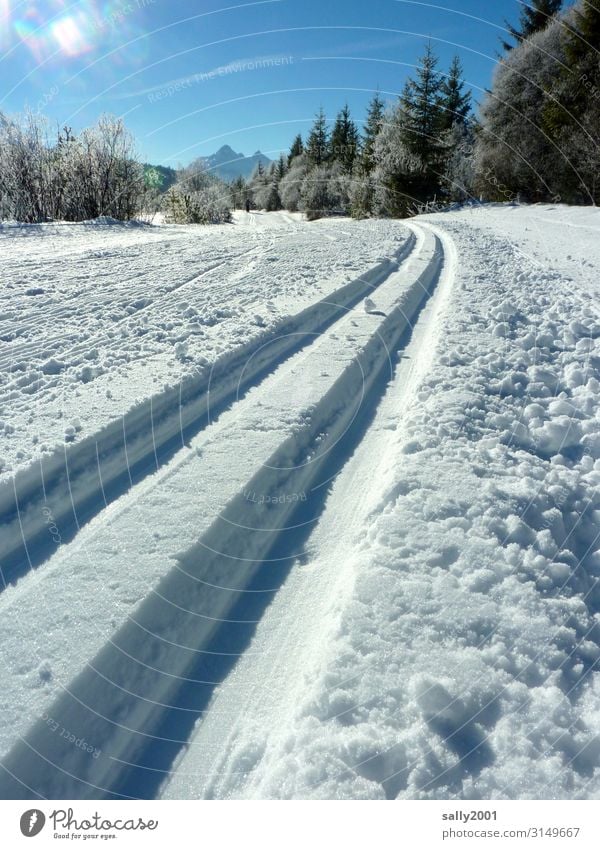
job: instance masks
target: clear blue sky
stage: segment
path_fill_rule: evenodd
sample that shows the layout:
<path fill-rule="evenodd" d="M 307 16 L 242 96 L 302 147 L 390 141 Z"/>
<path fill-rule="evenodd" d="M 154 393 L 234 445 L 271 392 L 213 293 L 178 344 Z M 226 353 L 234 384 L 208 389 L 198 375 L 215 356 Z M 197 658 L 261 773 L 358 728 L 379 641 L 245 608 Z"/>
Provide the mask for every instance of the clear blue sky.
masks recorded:
<path fill-rule="evenodd" d="M 176 165 L 213 152 L 224 143 L 248 155 L 259 148 L 272 157 L 288 146 L 296 132 L 306 133 L 320 104 L 331 120 L 345 100 L 360 121 L 373 91 L 379 88 L 386 99 L 393 100 L 430 37 L 444 70 L 455 52 L 462 57 L 466 78 L 477 100 L 490 82 L 505 18 L 516 23 L 522 4 L 516 0 L 442 0 L 432 3 L 403 0 L 269 0 L 239 4 L 232 0 L 45 0 L 0 0 L 0 111 L 19 113 L 27 106 L 45 113 L 51 121 L 79 128 L 93 122 L 102 111 L 122 115 L 138 141 L 139 153 L 149 162 Z"/>

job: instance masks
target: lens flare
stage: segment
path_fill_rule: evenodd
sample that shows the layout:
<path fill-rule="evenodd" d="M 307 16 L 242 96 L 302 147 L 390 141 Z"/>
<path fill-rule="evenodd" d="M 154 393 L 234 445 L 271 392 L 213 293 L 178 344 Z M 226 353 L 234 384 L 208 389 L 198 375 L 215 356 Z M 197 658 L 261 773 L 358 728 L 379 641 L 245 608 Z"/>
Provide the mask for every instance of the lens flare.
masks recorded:
<path fill-rule="evenodd" d="M 38 62 L 51 59 L 74 59 L 93 52 L 108 51 L 144 32 L 144 3 L 100 2 L 93 0 L 80 0 L 76 3 L 65 0 L 47 0 L 18 5 L 12 13 L 10 0 L 0 0 L 0 46 L 4 49 L 20 43 L 26 47 Z M 129 55 L 127 59 L 135 61 L 135 55 Z"/>
<path fill-rule="evenodd" d="M 0 49 L 5 50 L 8 46 L 10 42 L 10 32 L 11 28 L 10 15 L 10 0 L 0 0 Z"/>
<path fill-rule="evenodd" d="M 77 56 L 89 52 L 93 49 L 93 44 L 91 39 L 88 40 L 84 21 L 82 25 L 74 16 L 66 16 L 53 23 L 51 27 L 51 34 L 59 47 L 63 51 L 66 56 Z"/>

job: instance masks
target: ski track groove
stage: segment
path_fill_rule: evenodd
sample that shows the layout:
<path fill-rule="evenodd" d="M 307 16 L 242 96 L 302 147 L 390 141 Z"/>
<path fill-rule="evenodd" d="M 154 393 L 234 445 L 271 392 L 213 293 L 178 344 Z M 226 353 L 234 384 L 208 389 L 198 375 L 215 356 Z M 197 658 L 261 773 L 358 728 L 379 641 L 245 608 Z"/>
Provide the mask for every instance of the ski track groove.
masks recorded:
<path fill-rule="evenodd" d="M 156 456 L 166 443 L 176 438 L 181 448 L 184 432 L 224 403 L 246 384 L 251 385 L 258 375 L 268 373 L 294 352 L 300 337 L 305 334 L 309 343 L 317 332 L 340 318 L 356 300 L 376 289 L 406 257 L 415 244 L 412 236 L 403 244 L 394 260 L 386 260 L 296 315 L 284 320 L 263 338 L 240 348 L 215 363 L 209 372 L 182 381 L 180 385 L 148 399 L 118 421 L 72 446 L 61 446 L 58 451 L 18 472 L 9 482 L 10 489 L 0 487 L 0 540 L 3 546 L 5 566 L 0 565 L 4 582 L 11 577 L 12 566 L 25 546 L 32 550 L 32 541 L 43 536 L 45 524 L 41 508 L 50 509 L 55 522 L 71 523 L 73 516 L 79 529 L 78 509 L 96 498 L 100 510 L 108 505 L 105 494 L 115 478 L 121 477 L 124 468 L 131 477 L 131 469 L 145 464 L 145 474 L 156 470 Z M 95 467 L 98 480 L 92 488 L 86 478 L 89 472 L 90 452 L 103 461 Z M 255 356 L 263 351 L 279 336 L 283 336 L 284 342 L 269 355 Z M 269 247 L 261 244 L 248 250 L 268 253 Z M 35 558 L 28 553 L 25 557 L 30 569 L 36 564 Z M 227 283 L 217 290 L 225 293 Z M 177 407 L 176 415 L 170 412 L 171 407 Z M 44 492 L 43 503 L 39 498 L 40 491 Z M 18 513 L 18 527 L 14 526 Z"/>
<path fill-rule="evenodd" d="M 227 502 L 195 545 L 178 554 L 173 568 L 73 681 L 50 710 L 52 715 L 65 717 L 64 724 L 74 731 L 89 734 L 108 738 L 99 761 L 82 761 L 81 752 L 50 736 L 43 720 L 36 722 L 3 762 L 4 778 L 0 777 L 0 791 L 5 798 L 22 797 L 24 785 L 36 797 L 56 794 L 70 798 L 103 795 L 126 798 L 129 794 L 115 790 L 123 780 L 123 765 L 139 762 L 140 738 L 151 738 L 162 719 L 165 704 L 177 707 L 177 694 L 199 655 L 209 648 L 217 626 L 242 620 L 229 619 L 237 598 L 253 591 L 248 588 L 261 563 L 269 562 L 269 554 L 292 525 L 298 502 L 285 503 L 282 508 L 257 510 L 243 491 Z M 281 432 L 284 441 L 246 484 L 246 492 L 308 492 L 322 473 L 326 478 L 317 485 L 322 494 L 331 476 L 326 473 L 337 450 L 345 463 L 343 435 L 352 428 L 363 403 L 369 400 L 390 355 L 436 289 L 444 253 L 433 228 L 410 225 L 416 237 L 403 245 L 400 272 L 385 264 L 376 268 L 377 286 L 387 291 L 407 267 L 411 270 L 410 284 L 390 301 L 389 315 L 380 312 L 376 328 L 356 332 L 355 351 L 346 364 L 340 352 L 340 374 L 330 387 L 324 374 L 309 416 L 299 429 L 287 424 Z M 294 362 L 302 363 L 322 351 L 340 349 L 337 332 L 358 313 L 360 302 L 376 285 L 362 274 L 359 297 L 339 298 L 340 293 L 358 285 L 355 280 L 324 300 L 334 303 L 335 319 L 316 325 L 316 341 L 295 352 L 279 353 L 264 365 L 270 377 L 277 368 L 295 377 Z M 155 479 L 152 486 L 177 475 L 177 463 Z M 155 429 L 151 426 L 152 450 L 156 457 Z M 57 767 L 46 771 L 38 759 Z M 174 623 L 174 609 L 183 613 Z M 74 510 L 78 496 L 71 491 Z M 272 577 L 273 592 L 277 592 L 277 581 Z M 366 315 L 364 321 L 373 322 L 375 317 Z M 345 336 L 352 346 L 352 334 Z M 239 574 L 242 561 L 247 567 Z M 115 688 L 124 695 L 115 697 Z"/>

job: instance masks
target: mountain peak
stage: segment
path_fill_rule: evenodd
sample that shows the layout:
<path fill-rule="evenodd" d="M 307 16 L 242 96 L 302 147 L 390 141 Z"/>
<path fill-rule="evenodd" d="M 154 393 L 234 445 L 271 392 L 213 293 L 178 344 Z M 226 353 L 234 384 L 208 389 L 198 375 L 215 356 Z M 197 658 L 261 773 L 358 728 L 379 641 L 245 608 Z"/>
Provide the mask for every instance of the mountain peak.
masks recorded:
<path fill-rule="evenodd" d="M 271 160 L 258 150 L 251 156 L 246 156 L 242 153 L 237 153 L 232 149 L 230 145 L 224 144 L 216 153 L 211 156 L 203 158 L 210 171 L 225 180 L 230 181 L 242 175 L 246 180 L 252 175 L 259 162 L 266 168 L 271 164 Z"/>
<path fill-rule="evenodd" d="M 242 157 L 245 156 L 241 153 L 236 153 L 229 145 L 225 144 L 216 152 L 215 156 L 227 155 L 233 157 Z"/>

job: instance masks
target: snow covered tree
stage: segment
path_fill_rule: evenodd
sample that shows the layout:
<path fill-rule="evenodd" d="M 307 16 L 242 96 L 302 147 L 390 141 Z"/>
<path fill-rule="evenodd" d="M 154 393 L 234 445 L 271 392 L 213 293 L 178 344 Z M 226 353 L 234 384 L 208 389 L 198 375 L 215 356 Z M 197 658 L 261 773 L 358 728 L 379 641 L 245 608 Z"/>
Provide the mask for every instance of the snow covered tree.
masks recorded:
<path fill-rule="evenodd" d="M 230 192 L 232 205 L 234 209 L 244 209 L 248 195 L 248 189 L 244 177 L 240 175 L 230 184 Z"/>
<path fill-rule="evenodd" d="M 286 174 L 288 169 L 288 165 L 287 160 L 283 153 L 281 153 L 276 165 L 276 174 L 278 182 L 280 182 Z"/>
<path fill-rule="evenodd" d="M 376 139 L 374 153 L 375 169 L 372 176 L 374 188 L 373 211 L 379 215 L 394 217 L 403 217 L 416 199 L 414 184 L 415 176 L 422 172 L 422 161 L 406 144 L 405 114 L 401 102 L 387 112 L 381 131 Z"/>
<path fill-rule="evenodd" d="M 440 104 L 442 111 L 441 119 L 442 129 L 450 130 L 455 123 L 465 124 L 471 111 L 471 92 L 465 89 L 462 64 L 459 57 L 455 56 L 451 64 L 448 75 L 442 81 L 440 87 Z"/>
<path fill-rule="evenodd" d="M 329 213 L 334 205 L 329 190 L 329 184 L 331 176 L 331 169 L 326 165 L 320 165 L 312 168 L 305 177 L 301 186 L 301 191 L 302 207 L 309 221 L 320 218 Z"/>
<path fill-rule="evenodd" d="M 529 0 L 522 8 L 518 29 L 506 22 L 508 32 L 518 45 L 535 33 L 546 28 L 553 16 L 561 10 L 564 0 Z M 502 44 L 506 51 L 514 50 L 515 45 L 503 39 Z"/>
<path fill-rule="evenodd" d="M 560 192 L 563 198 L 571 202 L 600 203 L 600 141 L 599 137 L 600 119 L 600 60 L 600 0 L 580 0 L 566 15 L 566 25 L 562 31 L 564 40 L 565 64 L 557 69 L 557 81 L 554 87 L 555 98 L 546 102 L 543 114 L 543 126 L 550 137 L 566 151 L 572 167 L 568 169 L 562 168 L 563 182 Z"/>
<path fill-rule="evenodd" d="M 477 184 L 480 193 L 490 200 L 509 201 L 520 195 L 524 200 L 535 201 L 548 200 L 558 193 L 561 172 L 566 162 L 565 157 L 556 146 L 545 125 L 544 113 L 550 103 L 554 103 L 559 68 L 565 61 L 564 29 L 560 20 L 554 18 L 548 27 L 534 34 L 510 52 L 496 70 L 492 91 L 483 104 L 481 111 L 481 131 L 478 136 L 476 155 Z"/>
<path fill-rule="evenodd" d="M 375 165 L 373 157 L 376 139 L 381 131 L 383 125 L 385 113 L 385 103 L 377 91 L 369 104 L 364 131 L 364 139 L 361 160 L 361 166 L 364 173 L 371 173 Z"/>
<path fill-rule="evenodd" d="M 306 151 L 309 162 L 315 166 L 320 166 L 329 161 L 330 157 L 330 140 L 326 117 L 322 107 L 317 114 L 314 124 L 310 132 L 306 145 Z"/>
<path fill-rule="evenodd" d="M 290 211 L 295 212 L 300 210 L 302 205 L 302 196 L 301 191 L 303 183 L 311 167 L 305 152 L 294 157 L 286 174 L 279 184 L 279 191 L 281 200 L 284 208 Z"/>
<path fill-rule="evenodd" d="M 456 122 L 447 133 L 448 154 L 445 163 L 442 184 L 443 194 L 450 202 L 463 202 L 475 196 L 475 129 L 470 122 Z"/>
<path fill-rule="evenodd" d="M 346 104 L 337 116 L 331 135 L 330 146 L 331 156 L 334 161 L 340 162 L 343 169 L 347 174 L 351 172 L 358 153 L 359 143 L 359 133 L 356 125 L 351 117 L 349 106 Z"/>
<path fill-rule="evenodd" d="M 382 144 L 378 146 L 376 158 L 381 176 L 381 166 L 385 162 L 392 166 L 395 161 L 400 167 L 400 171 L 392 180 L 397 192 L 399 179 L 409 194 L 421 201 L 432 200 L 439 188 L 446 150 L 443 134 L 444 130 L 444 115 L 441 104 L 441 76 L 437 71 L 437 60 L 429 43 L 416 69 L 416 76 L 407 81 L 398 107 L 391 115 L 392 126 L 387 134 L 382 130 L 383 143 L 399 145 L 398 150 L 385 154 Z"/>
<path fill-rule="evenodd" d="M 351 215 L 356 218 L 363 218 L 372 215 L 375 192 L 373 173 L 376 164 L 374 156 L 376 139 L 381 131 L 385 117 L 385 103 L 377 91 L 371 101 L 368 108 L 364 129 L 362 149 L 354 165 L 353 178 L 349 191 Z"/>
<path fill-rule="evenodd" d="M 576 5 L 516 46 L 497 69 L 492 92 L 482 107 L 482 128 L 476 147 L 477 188 L 489 199 L 509 200 L 519 195 L 528 201 L 550 201 L 558 197 L 569 203 L 600 203 L 600 152 L 598 142 L 598 128 L 600 124 L 600 64 L 597 59 L 600 48 L 600 0 L 578 0 Z"/>
<path fill-rule="evenodd" d="M 165 218 L 168 223 L 181 224 L 212 224 L 229 223 L 231 219 L 231 212 L 227 190 L 225 184 L 215 179 L 201 189 L 193 191 L 186 191 L 183 184 L 177 184 L 167 191 L 165 202 Z"/>
<path fill-rule="evenodd" d="M 429 43 L 416 69 L 416 78 L 408 79 L 401 98 L 402 107 L 404 111 L 403 134 L 405 145 L 414 154 L 420 158 L 425 165 L 433 165 L 439 160 L 441 152 L 440 134 L 444 128 L 444 118 L 441 105 L 441 93 L 442 77 L 437 70 L 438 61 Z"/>

